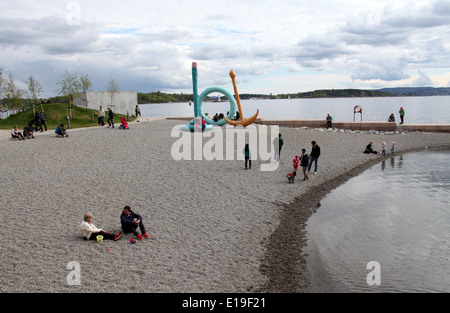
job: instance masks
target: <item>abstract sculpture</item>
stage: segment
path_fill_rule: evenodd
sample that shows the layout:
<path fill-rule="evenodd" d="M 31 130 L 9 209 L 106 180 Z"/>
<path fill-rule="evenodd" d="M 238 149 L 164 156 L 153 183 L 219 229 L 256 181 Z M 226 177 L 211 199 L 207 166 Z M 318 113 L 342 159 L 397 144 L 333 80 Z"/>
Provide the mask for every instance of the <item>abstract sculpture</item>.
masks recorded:
<path fill-rule="evenodd" d="M 184 125 L 180 129 L 193 132 L 198 132 L 201 128 L 202 116 L 207 125 L 203 131 L 212 129 L 213 125 L 221 126 L 228 123 L 235 126 L 240 125 L 245 127 L 254 122 L 258 115 L 260 110 L 253 116 L 247 119 L 244 119 L 241 105 L 235 79 L 236 75 L 233 69 L 230 73 L 235 93 L 235 97 L 227 90 L 221 87 L 214 86 L 206 88 L 198 97 L 198 90 L 197 86 L 198 74 L 197 63 L 193 61 L 192 66 L 193 94 L 194 102 L 194 119 L 190 121 L 190 124 Z M 204 99 L 213 92 L 218 92 L 224 94 L 229 99 L 230 107 L 229 113 L 225 118 L 218 121 L 214 121 L 205 115 L 202 108 Z M 240 120 L 232 120 L 236 113 L 236 105 L 238 108 L 240 116 Z"/>

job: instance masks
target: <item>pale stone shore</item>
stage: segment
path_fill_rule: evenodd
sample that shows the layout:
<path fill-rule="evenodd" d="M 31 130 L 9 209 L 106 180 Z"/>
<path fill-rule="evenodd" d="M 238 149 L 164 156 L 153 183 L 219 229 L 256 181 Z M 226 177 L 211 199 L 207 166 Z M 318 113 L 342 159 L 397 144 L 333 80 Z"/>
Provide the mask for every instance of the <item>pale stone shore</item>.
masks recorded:
<path fill-rule="evenodd" d="M 180 138 L 170 136 L 174 127 L 185 122 L 143 118 L 140 123 L 131 123 L 128 131 L 103 127 L 69 130 L 69 138 L 59 138 L 51 131 L 36 134 L 36 138 L 22 142 L 12 140 L 9 131 L 0 131 L 0 165 L 3 178 L 0 187 L 1 210 L 0 219 L 0 292 L 264 292 L 298 292 L 305 283 L 298 257 L 302 247 L 302 225 L 312 213 L 310 209 L 320 196 L 384 157 L 362 153 L 368 142 L 373 141 L 375 150 L 380 150 L 381 142 L 385 140 L 389 146 L 395 140 L 397 154 L 413 150 L 450 147 L 450 134 L 409 133 L 388 135 L 332 132 L 291 128 L 279 128 L 284 141 L 281 165 L 274 171 L 260 171 L 260 161 L 253 161 L 252 170 L 244 170 L 244 161 L 238 160 L 174 160 L 171 153 L 173 145 Z M 144 217 L 144 223 L 151 238 L 130 246 L 129 240 L 133 235 L 124 235 L 119 241 L 89 242 L 82 239 L 78 228 L 86 211 L 94 214 L 93 224 L 112 232 L 120 231 L 119 215 L 126 204 Z M 317 175 L 310 175 L 309 181 L 302 181 L 298 174 L 296 184 L 288 184 L 286 174 L 292 171 L 292 160 L 304 147 L 310 153 L 312 140 L 316 140 L 322 151 Z M 68 280 L 75 269 L 72 262 L 80 265 L 80 285 L 69 285 Z"/>

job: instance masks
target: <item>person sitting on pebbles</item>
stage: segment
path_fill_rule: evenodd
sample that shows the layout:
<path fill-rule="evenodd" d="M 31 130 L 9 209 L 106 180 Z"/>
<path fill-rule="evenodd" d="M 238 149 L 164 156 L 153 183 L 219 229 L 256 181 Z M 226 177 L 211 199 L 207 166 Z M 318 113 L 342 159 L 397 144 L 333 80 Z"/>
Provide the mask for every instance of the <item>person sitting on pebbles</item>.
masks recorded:
<path fill-rule="evenodd" d="M 93 223 L 92 225 L 93 214 L 91 213 L 86 213 L 84 216 L 84 220 L 80 225 L 80 230 L 82 235 L 85 240 L 97 240 L 97 235 L 102 235 L 104 239 L 108 239 L 116 241 L 117 240 L 122 236 L 122 232 L 121 231 L 115 234 L 111 233 L 109 233 L 100 228 L 97 228 Z"/>
<path fill-rule="evenodd" d="M 367 154 L 373 153 L 374 154 L 380 154 L 377 151 L 373 150 L 373 146 L 372 148 L 373 143 L 371 140 L 368 145 L 367 145 L 365 150 L 364 153 Z"/>
<path fill-rule="evenodd" d="M 35 138 L 34 136 L 34 132 L 32 127 L 27 123 L 26 124 L 23 131 L 23 136 L 29 139 L 34 138 Z"/>
<path fill-rule="evenodd" d="M 56 130 L 56 134 L 63 137 L 67 137 L 70 135 L 68 135 L 63 123 L 59 125 Z"/>
<path fill-rule="evenodd" d="M 144 236 L 144 238 L 149 239 L 150 237 L 147 233 L 144 226 L 142 216 L 138 214 L 133 212 L 130 207 L 129 205 L 125 206 L 122 213 L 120 217 L 122 228 L 122 229 L 125 234 L 132 233 L 136 236 L 138 240 L 142 240 Z M 140 230 L 142 234 L 142 235 L 137 232 L 137 231 L 138 226 Z"/>
<path fill-rule="evenodd" d="M 18 129 L 16 125 L 15 124 L 11 131 L 11 134 L 12 138 L 16 138 L 20 140 L 21 142 L 21 140 L 25 140 L 25 139 L 22 134 Z"/>

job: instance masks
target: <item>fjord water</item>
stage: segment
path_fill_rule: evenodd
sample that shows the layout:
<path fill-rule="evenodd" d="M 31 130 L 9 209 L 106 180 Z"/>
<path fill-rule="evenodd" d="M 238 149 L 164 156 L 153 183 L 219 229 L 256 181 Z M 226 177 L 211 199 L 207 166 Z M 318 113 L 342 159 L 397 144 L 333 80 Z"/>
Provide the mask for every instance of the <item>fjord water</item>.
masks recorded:
<path fill-rule="evenodd" d="M 353 178 L 333 191 L 321 201 L 320 206 L 309 219 L 306 226 L 307 245 L 303 251 L 307 266 L 307 274 L 311 283 L 307 291 L 352 292 L 450 292 L 450 151 L 432 152 L 426 150 L 416 153 L 411 153 L 386 159 L 358 176 Z M 380 266 L 380 285 L 368 285 L 367 277 L 374 268 L 366 269 L 370 261 L 377 261 Z"/>
<path fill-rule="evenodd" d="M 392 112 L 399 123 L 400 120 L 398 111 L 402 106 L 405 110 L 405 123 L 426 124 L 450 124 L 450 96 L 431 96 L 429 97 L 402 97 L 350 98 L 285 99 L 267 100 L 241 100 L 242 107 L 245 117 L 253 116 L 259 108 L 259 116 L 268 119 L 324 119 L 329 113 L 336 122 L 353 121 L 354 116 L 353 110 L 356 105 L 362 106 L 362 120 L 367 121 L 386 121 Z M 146 104 L 140 105 L 142 117 L 170 117 L 193 116 L 194 107 L 185 102 L 180 103 Z M 204 102 L 202 108 L 203 112 L 213 115 L 217 113 L 226 113 L 230 110 L 228 102 Z M 355 120 L 360 121 L 361 115 L 356 113 Z"/>

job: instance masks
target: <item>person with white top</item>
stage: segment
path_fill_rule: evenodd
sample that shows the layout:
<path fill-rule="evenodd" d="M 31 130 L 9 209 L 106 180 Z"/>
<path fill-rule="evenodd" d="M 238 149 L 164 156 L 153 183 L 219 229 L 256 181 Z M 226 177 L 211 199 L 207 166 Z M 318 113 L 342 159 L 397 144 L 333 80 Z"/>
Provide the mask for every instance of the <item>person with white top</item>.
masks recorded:
<path fill-rule="evenodd" d="M 84 216 L 84 220 L 80 225 L 80 229 L 81 233 L 85 240 L 96 240 L 98 235 L 103 235 L 104 239 L 108 239 L 116 241 L 117 240 L 121 237 L 122 233 L 120 230 L 120 232 L 115 234 L 111 233 L 109 233 L 100 228 L 97 228 L 93 223 L 92 225 L 93 214 L 91 213 L 86 213 Z"/>
<path fill-rule="evenodd" d="M 12 138 L 16 138 L 20 140 L 21 142 L 21 140 L 25 140 L 25 139 L 22 134 L 18 129 L 16 125 L 15 124 L 11 131 L 11 134 Z"/>
<path fill-rule="evenodd" d="M 101 105 L 99 108 L 98 115 L 98 124 L 102 126 L 106 125 L 105 124 L 104 120 L 105 114 L 105 113 Z"/>

